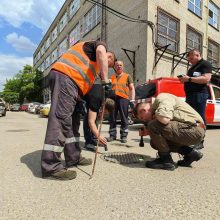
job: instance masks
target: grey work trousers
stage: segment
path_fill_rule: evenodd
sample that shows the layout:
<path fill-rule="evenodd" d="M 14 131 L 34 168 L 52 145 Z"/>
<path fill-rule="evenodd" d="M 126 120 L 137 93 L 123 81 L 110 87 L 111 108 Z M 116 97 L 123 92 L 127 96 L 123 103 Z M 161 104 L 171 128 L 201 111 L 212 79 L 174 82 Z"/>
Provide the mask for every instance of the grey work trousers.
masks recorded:
<path fill-rule="evenodd" d="M 65 168 L 61 161 L 60 157 L 62 152 L 64 152 L 66 166 L 76 165 L 79 161 L 81 150 L 79 144 L 79 139 L 80 135 L 79 133 L 80 119 L 79 114 L 75 111 L 75 107 L 78 100 L 79 95 L 79 91 L 77 85 L 67 76 L 61 73 L 55 71 L 51 71 L 50 76 L 51 100 L 51 106 L 49 115 L 47 128 L 43 151 L 42 152 L 41 162 L 42 174 L 43 177 L 49 176 L 53 173 L 57 172 Z"/>
<path fill-rule="evenodd" d="M 205 129 L 200 127 L 201 126 L 194 125 L 190 125 L 188 124 L 175 121 L 170 121 L 167 126 L 161 123 L 157 120 L 153 120 L 149 122 L 147 127 L 148 129 L 151 140 L 150 143 L 152 147 L 160 152 L 180 152 L 182 147 L 199 144 L 204 139 L 205 133 Z"/>

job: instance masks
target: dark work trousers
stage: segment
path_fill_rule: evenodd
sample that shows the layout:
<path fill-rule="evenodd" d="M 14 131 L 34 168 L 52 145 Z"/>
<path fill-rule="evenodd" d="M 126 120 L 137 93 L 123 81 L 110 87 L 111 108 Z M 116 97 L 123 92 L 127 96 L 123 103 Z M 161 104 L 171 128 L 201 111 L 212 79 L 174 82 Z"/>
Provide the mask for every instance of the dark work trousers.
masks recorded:
<path fill-rule="evenodd" d="M 91 130 L 88 123 L 88 118 L 89 108 L 87 104 L 87 114 L 84 116 L 83 125 L 84 136 L 86 143 L 84 144 L 88 145 L 86 144 L 91 144 L 96 146 L 97 144 L 97 140 L 96 138 L 91 131 Z"/>
<path fill-rule="evenodd" d="M 74 82 L 67 76 L 63 74 L 59 73 L 55 71 L 51 71 L 50 76 L 51 100 L 51 107 L 49 115 L 47 128 L 43 151 L 42 152 L 41 164 L 42 170 L 42 176 L 46 177 L 65 168 L 61 161 L 60 157 L 62 152 L 64 152 L 66 166 L 76 165 L 79 162 L 81 150 L 79 146 L 79 141 L 80 133 L 79 135 L 80 118 L 78 114 L 74 111 L 78 98 L 79 94 L 78 88 Z"/>
<path fill-rule="evenodd" d="M 194 125 L 190 125 L 188 124 L 175 121 L 171 121 L 167 124 L 169 125 L 164 125 L 158 121 L 157 120 L 153 120 L 149 122 L 147 127 L 150 135 L 151 140 L 150 143 L 152 147 L 160 152 L 164 153 L 171 152 L 181 152 L 182 148 L 187 147 L 191 145 L 195 145 L 200 143 L 204 138 L 205 134 L 205 129 L 200 127 L 201 126 Z"/>
<path fill-rule="evenodd" d="M 122 139 L 126 139 L 128 134 L 128 114 L 129 100 L 118 96 L 116 96 L 115 99 L 115 109 L 110 114 L 110 127 L 109 131 L 110 137 L 116 138 L 117 136 L 116 123 L 118 112 L 120 113 L 121 120 L 120 137 Z"/>
<path fill-rule="evenodd" d="M 206 103 L 209 95 L 206 93 L 190 93 L 192 94 L 187 94 L 186 97 L 186 103 L 188 103 L 192 108 L 198 112 L 203 119 L 203 120 L 206 125 L 205 113 L 206 107 Z"/>

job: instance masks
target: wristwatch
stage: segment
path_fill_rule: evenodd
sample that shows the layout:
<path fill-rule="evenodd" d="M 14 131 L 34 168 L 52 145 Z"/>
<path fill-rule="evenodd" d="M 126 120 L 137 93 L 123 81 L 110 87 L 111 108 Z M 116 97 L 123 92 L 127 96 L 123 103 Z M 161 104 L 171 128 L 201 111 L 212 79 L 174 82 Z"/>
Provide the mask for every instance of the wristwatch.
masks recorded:
<path fill-rule="evenodd" d="M 192 80 L 192 78 L 190 76 L 188 79 L 188 82 L 191 82 Z"/>

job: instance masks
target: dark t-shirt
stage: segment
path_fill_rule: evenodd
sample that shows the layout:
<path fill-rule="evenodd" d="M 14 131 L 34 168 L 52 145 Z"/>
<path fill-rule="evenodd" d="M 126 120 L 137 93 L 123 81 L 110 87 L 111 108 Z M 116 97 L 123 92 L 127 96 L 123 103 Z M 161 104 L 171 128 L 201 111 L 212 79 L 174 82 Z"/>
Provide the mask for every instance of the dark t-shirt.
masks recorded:
<path fill-rule="evenodd" d="M 207 61 L 203 59 L 201 59 L 197 64 L 191 67 L 188 71 L 187 75 L 191 77 L 197 77 L 202 75 L 206 73 L 212 73 L 212 65 Z M 208 89 L 206 84 L 201 84 L 190 82 L 185 82 L 184 84 L 184 88 L 186 95 L 192 93 L 197 93 L 195 92 L 204 93 L 208 93 Z"/>
<path fill-rule="evenodd" d="M 103 98 L 103 91 L 101 83 L 101 80 L 99 76 L 96 80 L 89 93 L 87 93 L 84 97 L 84 99 L 87 103 L 88 108 L 92 111 L 94 112 L 98 112 L 101 106 Z"/>
<path fill-rule="evenodd" d="M 90 42 L 85 42 L 84 47 L 83 45 L 83 49 L 86 54 L 89 58 L 90 60 L 95 62 L 96 60 L 96 50 L 99 45 L 103 45 L 106 49 L 107 52 L 107 46 L 104 42 L 100 41 L 88 41 Z"/>

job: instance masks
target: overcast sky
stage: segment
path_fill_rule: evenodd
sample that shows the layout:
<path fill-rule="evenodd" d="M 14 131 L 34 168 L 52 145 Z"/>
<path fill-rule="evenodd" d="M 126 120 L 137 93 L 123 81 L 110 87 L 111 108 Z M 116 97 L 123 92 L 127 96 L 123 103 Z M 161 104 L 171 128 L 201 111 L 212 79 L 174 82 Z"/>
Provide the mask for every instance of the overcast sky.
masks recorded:
<path fill-rule="evenodd" d="M 33 54 L 39 43 L 55 17 L 65 1 L 66 0 L 1 0 L 0 3 L 0 91 L 2 91 L 5 81 L 13 76 L 23 69 L 23 66 L 27 64 L 33 65 Z"/>

